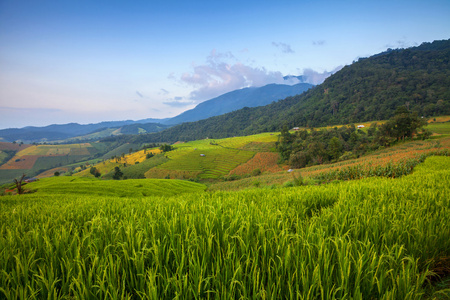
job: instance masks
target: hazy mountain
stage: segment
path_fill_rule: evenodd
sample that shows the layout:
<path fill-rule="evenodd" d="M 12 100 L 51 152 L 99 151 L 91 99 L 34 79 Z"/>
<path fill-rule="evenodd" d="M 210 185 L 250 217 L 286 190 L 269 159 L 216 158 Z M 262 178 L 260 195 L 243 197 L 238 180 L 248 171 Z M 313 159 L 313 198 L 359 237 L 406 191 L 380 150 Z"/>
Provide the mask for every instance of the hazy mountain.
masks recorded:
<path fill-rule="evenodd" d="M 0 137 L 5 141 L 22 141 L 30 143 L 34 142 L 55 141 L 61 142 L 66 141 L 70 142 L 78 140 L 97 139 L 113 135 L 126 134 L 139 134 L 153 132 L 158 132 L 172 125 L 187 122 L 195 121 L 226 113 L 246 107 L 253 107 L 266 105 L 273 102 L 291 95 L 299 94 L 312 87 L 313 85 L 305 83 L 301 83 L 294 85 L 289 85 L 271 84 L 257 88 L 246 88 L 230 92 L 199 104 L 198 106 L 175 117 L 163 119 L 155 119 L 151 118 L 134 121 L 132 120 L 104 122 L 92 124 L 81 125 L 77 123 L 72 123 L 60 125 L 51 125 L 43 127 L 30 127 L 7 129 L 0 130 Z M 111 128 L 118 129 L 113 132 Z"/>
<path fill-rule="evenodd" d="M 198 105 L 193 109 L 184 112 L 177 116 L 162 122 L 164 124 L 178 124 L 186 122 L 190 122 L 224 114 L 230 112 L 246 107 L 252 107 L 263 106 L 287 97 L 300 94 L 314 86 L 305 82 L 294 85 L 271 84 L 261 87 L 255 87 L 245 88 L 233 91 L 203 102 Z"/>
<path fill-rule="evenodd" d="M 127 134 L 131 133 L 136 134 L 141 133 L 156 132 L 167 128 L 169 126 L 158 124 L 139 124 L 137 121 L 127 120 L 125 121 L 115 121 L 92 124 L 81 125 L 77 123 L 71 123 L 59 125 L 55 124 L 43 127 L 36 127 L 30 126 L 18 129 L 19 128 L 6 129 L 0 130 L 0 136 L 5 141 L 13 142 L 14 141 L 23 141 L 28 143 L 49 141 L 60 141 L 70 139 L 76 137 L 85 137 L 86 139 L 95 138 L 102 138 L 106 136 L 99 133 L 106 129 L 111 128 L 121 129 L 117 131 L 123 134 Z M 107 136 L 111 135 L 109 132 Z"/>

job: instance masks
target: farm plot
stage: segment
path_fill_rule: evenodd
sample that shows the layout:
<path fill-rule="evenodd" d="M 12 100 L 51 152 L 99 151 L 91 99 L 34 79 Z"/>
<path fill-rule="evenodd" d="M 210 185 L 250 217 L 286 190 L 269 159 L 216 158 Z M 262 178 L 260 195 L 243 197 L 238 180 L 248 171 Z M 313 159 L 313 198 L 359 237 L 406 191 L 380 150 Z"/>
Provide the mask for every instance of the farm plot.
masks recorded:
<path fill-rule="evenodd" d="M 9 150 L 18 151 L 22 150 L 31 146 L 30 144 L 22 144 L 14 143 L 4 142 L 0 142 L 0 150 Z"/>
<path fill-rule="evenodd" d="M 279 159 L 279 154 L 271 152 L 259 152 L 252 158 L 248 161 L 240 165 L 231 171 L 230 174 L 243 175 L 252 173 L 254 170 L 258 169 L 262 172 L 267 172 L 274 173 L 279 172 L 284 170 L 277 163 Z"/>
<path fill-rule="evenodd" d="M 297 169 L 290 173 L 285 171 L 271 174 L 264 174 L 258 177 L 258 182 L 264 186 L 271 186 L 275 184 L 280 185 L 293 180 L 293 176 L 299 176 L 312 178 L 320 174 L 324 174 L 350 168 L 356 168 L 362 172 L 379 167 L 385 167 L 389 165 L 394 165 L 405 161 L 409 159 L 414 159 L 422 155 L 426 155 L 437 151 L 446 150 L 450 150 L 450 137 L 437 139 L 433 139 L 422 141 L 414 141 L 408 142 L 391 147 L 376 151 L 372 153 L 359 158 L 347 160 L 331 164 L 318 165 Z M 254 180 L 253 178 L 245 178 L 237 181 L 233 181 L 216 183 L 210 186 L 210 190 L 233 190 L 251 187 Z"/>
<path fill-rule="evenodd" d="M 26 170 L 31 169 L 33 168 L 37 160 L 41 156 L 35 155 L 18 156 L 16 155 L 11 159 L 0 167 L 0 169 L 6 169 L 4 170 L 13 169 L 22 169 Z"/>
<path fill-rule="evenodd" d="M 153 169 L 146 173 L 146 176 L 150 177 L 160 175 L 161 170 L 165 170 L 170 175 L 177 176 L 177 171 L 181 171 L 185 177 L 187 174 L 198 175 L 199 178 L 217 178 L 227 174 L 238 165 L 249 160 L 255 153 L 250 151 L 245 151 L 237 149 L 225 148 L 218 146 L 202 149 L 183 151 L 169 152 L 168 155 L 171 160 Z"/>
<path fill-rule="evenodd" d="M 278 133 L 261 133 L 263 134 L 259 134 L 247 136 L 237 137 L 221 139 L 216 141 L 218 145 L 229 148 L 239 148 L 243 147 L 248 144 L 254 142 L 263 142 L 267 143 L 272 142 L 276 142 L 278 139 Z"/>
<path fill-rule="evenodd" d="M 103 176 L 105 178 L 112 178 L 112 173 L 115 167 L 120 167 L 123 173 L 125 178 L 145 178 L 145 172 L 154 167 L 168 160 L 164 156 L 162 160 L 158 154 L 162 151 L 158 149 L 147 149 L 146 151 L 142 150 L 131 154 L 118 157 L 114 159 L 110 159 L 93 165 Z M 73 176 L 86 176 L 91 177 L 90 170 L 91 165 L 88 165 L 86 170 L 81 170 L 81 168 L 77 168 L 76 171 L 79 171 Z M 148 160 L 146 155 L 150 153 L 156 155 Z M 153 177 L 156 178 L 161 178 L 159 177 Z"/>
<path fill-rule="evenodd" d="M 430 123 L 426 128 L 436 134 L 442 135 L 446 134 L 450 134 L 450 121 L 448 121 L 444 123 Z"/>

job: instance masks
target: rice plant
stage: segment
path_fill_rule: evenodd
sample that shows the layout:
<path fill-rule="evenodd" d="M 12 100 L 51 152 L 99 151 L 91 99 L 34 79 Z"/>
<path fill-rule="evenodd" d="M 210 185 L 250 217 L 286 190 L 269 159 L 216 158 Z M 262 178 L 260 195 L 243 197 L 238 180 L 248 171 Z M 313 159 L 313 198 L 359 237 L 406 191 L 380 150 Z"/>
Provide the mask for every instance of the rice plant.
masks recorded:
<path fill-rule="evenodd" d="M 169 197 L 108 197 L 84 195 L 29 194 L 18 197 L 4 196 L 0 198 L 0 298 L 13 299 L 72 298 L 107 299 L 238 299 L 417 299 L 423 297 L 427 283 L 439 261 L 450 255 L 450 157 L 430 157 L 410 175 L 399 178 L 375 177 L 329 185 L 270 190 L 264 189 L 235 192 L 190 193 Z"/>

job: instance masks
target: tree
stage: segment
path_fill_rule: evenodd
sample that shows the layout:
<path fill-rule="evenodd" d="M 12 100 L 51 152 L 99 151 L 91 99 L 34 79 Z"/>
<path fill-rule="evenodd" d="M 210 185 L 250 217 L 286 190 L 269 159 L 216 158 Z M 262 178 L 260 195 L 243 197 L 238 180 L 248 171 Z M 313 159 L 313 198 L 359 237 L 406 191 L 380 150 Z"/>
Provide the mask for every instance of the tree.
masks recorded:
<path fill-rule="evenodd" d="M 342 153 L 343 147 L 341 142 L 338 137 L 333 137 L 329 142 L 328 149 L 328 153 L 332 159 L 338 159 Z"/>
<path fill-rule="evenodd" d="M 287 161 L 290 157 L 292 150 L 292 143 L 296 136 L 290 133 L 287 125 L 284 125 L 281 131 L 280 135 L 279 140 L 276 144 L 277 149 L 281 156 L 283 160 Z"/>
<path fill-rule="evenodd" d="M 24 177 L 25 179 L 26 174 L 23 174 L 19 180 L 15 179 L 13 181 L 16 185 L 18 195 L 19 194 L 23 194 L 24 190 L 23 192 L 22 184 Z"/>
<path fill-rule="evenodd" d="M 114 178 L 114 180 L 118 180 L 122 178 L 123 174 L 123 173 L 120 169 L 120 168 L 116 166 L 114 170 L 113 180 Z"/>
<path fill-rule="evenodd" d="M 396 109 L 395 115 L 388 122 L 388 126 L 392 127 L 390 134 L 398 140 L 400 139 L 404 140 L 406 138 L 412 138 L 417 132 L 421 128 L 427 125 L 426 119 L 419 118 L 416 112 L 413 113 L 409 112 L 405 106 L 401 106 Z"/>
<path fill-rule="evenodd" d="M 55 173 L 54 171 L 54 176 L 57 176 L 55 177 L 60 176 L 60 172 L 56 171 Z"/>
<path fill-rule="evenodd" d="M 90 169 L 90 173 L 96 177 L 97 178 L 101 176 L 101 174 L 97 168 L 95 167 L 91 167 Z"/>
<path fill-rule="evenodd" d="M 173 148 L 172 146 L 167 144 L 164 144 L 160 146 L 160 150 L 163 152 L 168 152 L 174 149 Z"/>

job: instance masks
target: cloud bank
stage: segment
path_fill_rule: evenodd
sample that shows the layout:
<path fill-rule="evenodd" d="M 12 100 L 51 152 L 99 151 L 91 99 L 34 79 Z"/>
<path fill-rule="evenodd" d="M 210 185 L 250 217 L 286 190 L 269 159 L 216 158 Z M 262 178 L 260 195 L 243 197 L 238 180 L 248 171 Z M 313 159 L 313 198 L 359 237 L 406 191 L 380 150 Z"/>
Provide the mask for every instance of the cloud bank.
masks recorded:
<path fill-rule="evenodd" d="M 218 53 L 214 49 L 207 58 L 206 64 L 200 65 L 193 65 L 193 72 L 187 72 L 182 74 L 180 80 L 184 83 L 195 88 L 189 95 L 189 99 L 199 101 L 213 98 L 225 93 L 238 89 L 251 86 L 258 87 L 271 83 L 283 83 L 283 75 L 279 72 L 268 71 L 264 68 L 253 67 L 244 64 L 236 60 L 234 56 L 230 53 Z M 232 60 L 234 61 L 231 63 L 227 61 Z"/>
<path fill-rule="evenodd" d="M 203 101 L 211 99 L 231 91 L 247 87 L 260 87 L 272 83 L 293 85 L 302 82 L 316 85 L 321 83 L 328 77 L 342 68 L 342 65 L 330 71 L 319 72 L 309 68 L 298 70 L 301 75 L 300 78 L 289 76 L 285 80 L 282 73 L 278 71 L 270 71 L 263 67 L 254 67 L 243 63 L 237 60 L 231 52 L 221 53 L 213 50 L 207 58 L 205 63 L 200 65 L 192 65 L 192 72 L 186 72 L 178 77 L 171 73 L 169 77 L 193 89 L 187 96 L 167 98 L 162 104 L 177 108 L 195 105 Z M 287 51 L 292 50 L 288 45 L 281 43 L 272 43 L 278 47 L 286 48 Z M 169 92 L 161 88 L 160 94 L 168 96 Z"/>
<path fill-rule="evenodd" d="M 339 66 L 337 67 L 331 71 L 325 71 L 321 73 L 309 68 L 304 69 L 303 72 L 303 82 L 304 82 L 316 85 L 323 83 L 327 77 L 328 78 L 330 76 L 343 68 L 343 66 Z"/>

